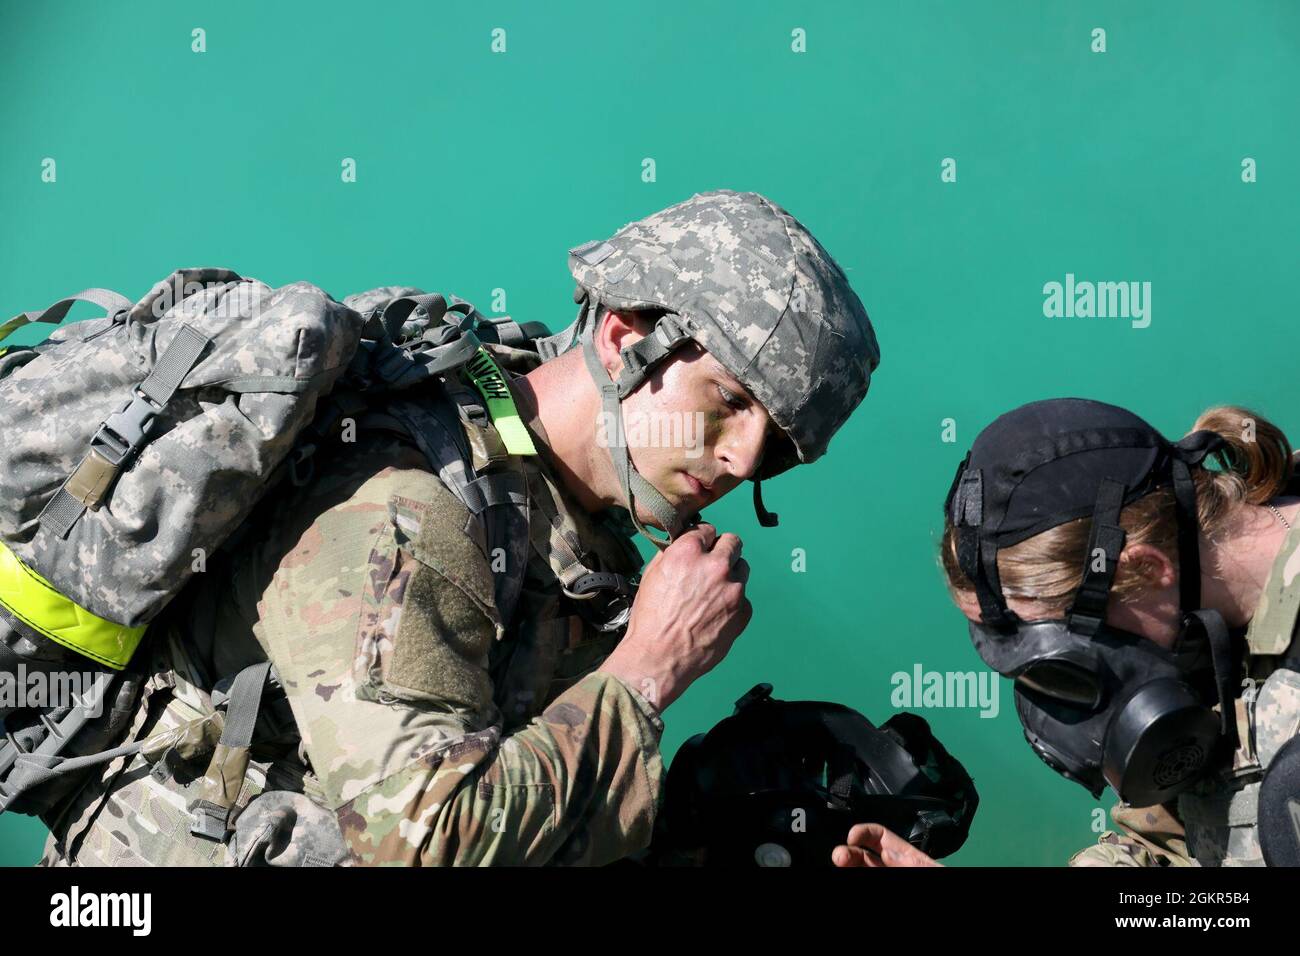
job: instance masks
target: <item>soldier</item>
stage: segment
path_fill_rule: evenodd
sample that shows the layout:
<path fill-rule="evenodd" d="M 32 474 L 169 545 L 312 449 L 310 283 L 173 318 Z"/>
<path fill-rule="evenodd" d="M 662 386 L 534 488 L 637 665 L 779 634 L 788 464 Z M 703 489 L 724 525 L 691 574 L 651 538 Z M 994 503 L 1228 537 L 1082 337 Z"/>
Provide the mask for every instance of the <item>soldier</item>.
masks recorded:
<path fill-rule="evenodd" d="M 464 422 L 476 469 L 519 474 L 517 489 L 483 506 L 526 504 L 526 565 L 517 594 L 504 601 L 500 581 L 511 554 L 487 537 L 478 518 L 433 472 L 401 423 L 377 408 L 358 419 L 357 437 L 316 479 L 267 498 L 233 558 L 217 559 L 151 632 L 143 694 L 131 721 L 130 739 L 151 741 L 141 752 L 112 761 L 45 819 L 51 829 L 43 864 L 602 864 L 622 858 L 648 843 L 660 795 L 662 711 L 722 658 L 750 619 L 740 538 L 695 521 L 700 510 L 750 478 L 761 523 L 776 522 L 763 507 L 758 482 L 818 457 L 865 394 L 880 355 L 868 316 L 838 265 L 799 222 L 761 195 L 722 190 L 699 195 L 570 252 L 580 310 L 573 326 L 538 343 L 537 352 L 498 350 L 510 373 L 491 422 Z M 269 660 L 277 677 L 245 746 L 229 746 L 241 679 Z M 664 448 L 631 426 L 649 421 L 700 433 Z M 632 540 L 638 530 L 659 549 L 630 596 L 642 560 Z M 390 292 L 346 301 L 361 311 Z"/>
<path fill-rule="evenodd" d="M 1283 860 L 1292 837 L 1263 825 L 1258 811 L 1295 778 L 1297 749 L 1293 744 L 1300 715 L 1300 666 L 1295 639 L 1300 567 L 1300 490 L 1288 440 L 1275 425 L 1241 408 L 1223 407 L 1206 410 L 1186 438 L 1171 444 L 1135 414 L 1102 403 L 1071 399 L 1031 403 L 1000 417 L 977 438 L 949 493 L 941 557 L 949 586 L 985 663 L 1016 681 L 1016 707 L 1029 743 L 1051 767 L 1099 797 L 1107 784 L 1121 796 L 1112 815 L 1119 828 L 1069 860 L 1075 866 L 1259 865 Z M 1219 470 L 1203 467 L 1207 456 L 1218 458 Z"/>

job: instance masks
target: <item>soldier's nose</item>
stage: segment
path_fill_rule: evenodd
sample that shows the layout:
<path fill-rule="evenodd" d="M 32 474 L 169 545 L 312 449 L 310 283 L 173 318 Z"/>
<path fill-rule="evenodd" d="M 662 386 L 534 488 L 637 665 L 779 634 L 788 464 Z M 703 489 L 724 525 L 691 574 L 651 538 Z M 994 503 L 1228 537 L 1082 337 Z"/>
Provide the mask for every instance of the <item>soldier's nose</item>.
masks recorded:
<path fill-rule="evenodd" d="M 717 455 L 726 472 L 731 475 L 739 482 L 751 477 L 757 470 L 762 457 L 767 428 L 766 423 L 755 416 L 751 416 L 752 421 L 746 422 L 727 436 L 717 445 Z"/>

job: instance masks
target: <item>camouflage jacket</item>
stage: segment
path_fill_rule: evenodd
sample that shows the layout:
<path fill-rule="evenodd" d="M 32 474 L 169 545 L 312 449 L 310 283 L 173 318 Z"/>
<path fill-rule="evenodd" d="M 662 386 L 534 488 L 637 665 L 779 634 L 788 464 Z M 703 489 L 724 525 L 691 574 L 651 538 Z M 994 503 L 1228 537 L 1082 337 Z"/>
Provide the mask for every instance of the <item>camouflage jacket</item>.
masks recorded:
<path fill-rule="evenodd" d="M 1113 820 L 1124 832 L 1106 831 L 1097 843 L 1072 856 L 1070 866 L 1256 866 L 1264 864 L 1256 827 L 1256 812 L 1260 782 L 1274 754 L 1300 730 L 1300 664 L 1293 658 L 1300 643 L 1295 640 L 1300 597 L 1300 524 L 1285 537 L 1247 631 L 1241 695 L 1235 705 L 1240 744 L 1230 763 L 1162 807 L 1135 808 L 1119 802 L 1111 811 Z"/>
<path fill-rule="evenodd" d="M 589 626 L 559 589 L 553 544 L 558 534 L 592 569 L 634 573 L 642 563 L 625 525 L 588 516 L 560 485 L 546 459 L 546 434 L 535 419 L 527 422 L 542 456 L 523 459 L 533 517 L 532 552 L 517 610 L 505 633 L 494 623 L 492 569 L 469 514 L 407 441 L 381 429 L 361 428 L 355 449 L 308 486 L 280 491 L 254 516 L 266 526 L 231 559 L 215 563 L 150 643 L 152 674 L 131 733 L 155 741 L 140 755 L 115 761 L 53 818 L 43 864 L 231 864 L 243 861 L 225 845 L 190 836 L 186 807 L 195 797 L 221 724 L 209 698 L 216 679 L 269 657 L 283 682 L 291 716 L 278 731 L 259 724 L 257 743 L 236 807 L 244 807 L 263 790 L 303 791 L 341 826 L 348 864 L 601 864 L 621 858 L 649 843 L 662 785 L 661 718 L 639 691 L 597 670 L 621 635 Z"/>

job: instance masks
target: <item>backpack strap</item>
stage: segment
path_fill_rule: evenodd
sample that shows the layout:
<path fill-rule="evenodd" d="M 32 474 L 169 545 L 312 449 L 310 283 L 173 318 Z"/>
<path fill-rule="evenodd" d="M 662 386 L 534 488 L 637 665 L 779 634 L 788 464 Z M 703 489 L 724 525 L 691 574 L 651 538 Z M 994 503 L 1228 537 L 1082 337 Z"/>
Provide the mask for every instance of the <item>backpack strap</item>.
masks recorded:
<path fill-rule="evenodd" d="M 132 308 L 132 302 L 119 294 L 110 290 L 99 288 L 90 288 L 67 297 L 56 302 L 43 310 L 21 313 L 0 325 L 0 342 L 19 328 L 33 322 L 42 322 L 52 324 L 60 323 L 76 301 L 85 301 L 105 309 L 109 317 L 115 318 L 120 314 L 127 312 Z"/>
<path fill-rule="evenodd" d="M 132 398 L 103 422 L 91 440 L 87 454 L 41 512 L 38 519 L 43 530 L 63 539 L 87 509 L 96 510 L 119 473 L 145 442 L 157 416 L 165 411 L 173 396 L 211 341 L 191 325 L 182 324 L 147 376 L 135 390 Z"/>
<path fill-rule="evenodd" d="M 383 410 L 398 422 L 415 443 L 445 486 L 454 494 L 482 527 L 488 556 L 494 567 L 494 598 L 502 626 L 507 627 L 521 590 L 527 561 L 529 500 L 527 484 L 521 469 L 507 457 L 505 463 L 488 467 L 480 473 L 474 467 L 472 450 L 460 417 L 459 404 L 440 386 L 433 399 L 401 400 L 387 404 Z M 497 558 L 505 558 L 504 570 L 496 568 Z"/>
<path fill-rule="evenodd" d="M 564 589 L 572 598 L 591 600 L 599 589 L 627 591 L 627 580 L 618 575 L 596 574 L 583 564 L 559 527 L 554 509 L 534 527 L 526 463 L 539 453 L 514 403 L 506 377 L 493 355 L 537 358 L 534 344 L 550 333 L 541 322 L 517 323 L 508 316 L 484 318 L 468 300 L 391 287 L 401 293 L 388 298 L 387 287 L 344 300 L 364 309 L 367 339 L 348 372 L 359 391 L 380 399 L 373 404 L 372 422 L 379 417 L 411 438 L 444 484 L 479 522 L 494 575 L 494 597 L 501 627 L 508 626 L 521 590 L 530 550 L 535 548 L 557 573 Z M 419 385 L 418 399 L 393 395 Z M 504 557 L 504 571 L 497 564 Z"/>
<path fill-rule="evenodd" d="M 35 746 L 25 750 L 17 737 L 11 733 L 0 744 L 0 814 L 24 793 L 55 777 L 74 772 L 87 766 L 107 762 L 117 756 L 139 749 L 136 745 L 81 757 L 67 758 L 59 756 L 70 741 L 102 708 L 117 674 L 102 671 L 82 696 L 74 698 L 73 704 L 54 716 L 46 714 L 41 717 L 44 732 Z"/>
<path fill-rule="evenodd" d="M 261 708 L 264 688 L 272 678 L 272 666 L 269 660 L 247 666 L 236 675 L 230 689 L 222 734 L 210 760 L 204 777 L 201 795 L 190 807 L 192 835 L 224 843 L 232 830 L 230 811 L 239 799 L 248 767 L 253 734 Z"/>
<path fill-rule="evenodd" d="M 576 602 L 579 613 L 590 625 L 603 632 L 618 630 L 629 620 L 636 588 L 633 577 L 609 571 L 595 571 L 585 563 L 579 553 L 582 545 L 571 518 L 566 517 L 556 505 L 560 493 L 548 474 L 542 468 L 533 468 L 544 491 L 535 496 L 536 503 L 531 518 L 529 539 L 533 549 L 555 574 L 566 597 Z M 636 547 L 629 545 L 634 554 Z"/>

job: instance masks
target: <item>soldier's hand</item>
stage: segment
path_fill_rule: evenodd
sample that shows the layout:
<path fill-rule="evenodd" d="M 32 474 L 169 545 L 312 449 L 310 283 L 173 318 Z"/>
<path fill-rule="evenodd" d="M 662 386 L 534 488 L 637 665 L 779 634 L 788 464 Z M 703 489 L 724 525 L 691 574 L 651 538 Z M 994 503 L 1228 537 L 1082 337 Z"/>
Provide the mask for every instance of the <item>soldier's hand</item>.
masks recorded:
<path fill-rule="evenodd" d="M 734 533 L 718 534 L 714 525 L 703 523 L 681 535 L 653 558 L 643 575 L 631 612 L 627 633 L 600 670 L 622 678 L 660 710 L 666 709 L 689 685 L 721 661 L 750 620 L 753 609 L 744 594 L 750 568 L 741 556 L 742 543 Z"/>
<path fill-rule="evenodd" d="M 917 867 L 942 865 L 882 825 L 874 822 L 854 825 L 849 832 L 846 844 L 836 847 L 832 852 L 832 862 L 838 867 Z"/>

